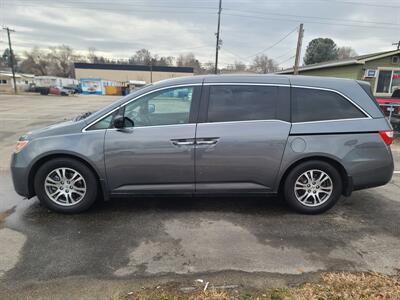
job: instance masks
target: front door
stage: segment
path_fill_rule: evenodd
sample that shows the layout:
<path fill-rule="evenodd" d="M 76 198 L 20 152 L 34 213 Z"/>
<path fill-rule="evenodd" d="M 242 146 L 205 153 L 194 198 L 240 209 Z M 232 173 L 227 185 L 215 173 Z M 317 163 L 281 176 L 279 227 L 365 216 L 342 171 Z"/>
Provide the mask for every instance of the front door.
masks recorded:
<path fill-rule="evenodd" d="M 208 104 L 200 110 L 204 112 L 203 122 L 198 124 L 196 136 L 196 192 L 200 193 L 212 191 L 217 192 L 271 192 L 279 169 L 291 125 L 289 121 L 290 113 L 290 88 L 286 86 L 252 85 L 225 85 L 221 84 L 215 85 L 210 84 L 203 92 L 208 95 Z"/>
<path fill-rule="evenodd" d="M 183 192 L 193 193 L 194 189 L 194 144 L 196 124 L 192 120 L 193 108 L 199 96 L 201 86 L 188 86 L 165 89 L 148 94 L 127 104 L 121 108 L 119 114 L 123 113 L 127 119 L 125 128 L 120 130 L 111 128 L 106 131 L 105 140 L 105 161 L 108 184 L 113 194 L 162 192 L 160 193 Z"/>

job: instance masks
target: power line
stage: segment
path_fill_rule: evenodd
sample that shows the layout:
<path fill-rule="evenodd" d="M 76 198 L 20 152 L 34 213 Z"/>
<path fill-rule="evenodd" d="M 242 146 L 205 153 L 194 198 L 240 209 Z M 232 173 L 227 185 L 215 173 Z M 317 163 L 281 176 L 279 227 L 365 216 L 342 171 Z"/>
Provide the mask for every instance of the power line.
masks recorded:
<path fill-rule="evenodd" d="M 335 23 L 312 21 L 306 21 L 298 19 L 279 18 L 269 17 L 263 17 L 254 15 L 250 15 L 234 14 L 223 13 L 223 15 L 228 16 L 240 17 L 256 19 L 271 20 L 269 21 L 276 20 L 283 20 L 291 22 L 299 22 L 315 24 L 320 24 L 338 26 L 356 27 L 363 28 L 370 28 L 375 29 L 379 28 L 384 29 L 389 29 L 398 30 L 400 29 L 395 27 L 379 26 L 368 26 L 366 25 L 348 24 L 339 23 L 335 22 Z"/>
<path fill-rule="evenodd" d="M 323 20 L 327 20 L 345 22 L 354 22 L 367 24 L 384 25 L 396 26 L 400 26 L 400 24 L 395 24 L 388 22 L 380 22 L 370 21 L 356 20 L 332 18 L 328 17 L 310 16 L 305 15 L 285 14 L 279 13 L 273 12 L 275 13 L 270 13 L 259 10 L 258 11 L 254 10 L 239 10 L 230 8 L 226 8 L 225 10 L 230 11 L 243 12 L 243 13 L 269 15 L 278 16 L 289 17 L 306 18 Z"/>
<path fill-rule="evenodd" d="M 252 55 L 246 57 L 246 58 L 250 58 L 258 55 L 259 54 L 264 53 L 264 52 L 269 50 L 276 46 L 288 37 L 297 30 L 297 27 L 296 27 L 284 36 L 279 40 L 273 44 L 263 49 Z"/>
<path fill-rule="evenodd" d="M 28 3 L 29 4 L 40 5 L 59 4 L 63 4 L 80 5 L 87 6 L 85 5 L 95 6 L 91 8 L 96 8 L 100 5 L 108 5 L 112 7 L 118 6 L 131 7 L 142 7 L 171 8 L 188 8 L 203 9 L 214 10 L 215 8 L 211 6 L 191 6 L 186 5 L 186 7 L 173 5 L 169 4 L 158 4 L 154 5 L 150 4 L 143 4 L 143 2 L 134 3 L 133 1 L 120 3 L 114 2 L 103 2 L 95 1 L 97 2 L 79 1 L 62 1 L 62 3 L 54 3 L 53 1 L 41 0 L 37 1 L 31 0 L 26 1 L 19 1 L 19 3 L 24 4 Z M 17 1 L 12 1 L 8 3 L 11 4 Z"/>
<path fill-rule="evenodd" d="M 275 58 L 275 59 L 279 59 L 286 56 L 290 53 L 296 50 L 296 48 L 294 48 L 290 49 L 289 51 L 287 51 L 280 55 L 276 57 Z"/>
<path fill-rule="evenodd" d="M 197 15 L 202 14 L 214 15 L 216 13 L 208 12 L 198 12 L 192 10 L 194 9 L 187 8 L 187 10 L 182 10 L 178 11 L 175 9 L 169 10 L 165 10 L 168 8 L 163 8 L 163 10 L 158 10 L 128 9 L 124 9 L 122 12 L 121 9 L 115 8 L 98 7 L 94 7 L 74 6 L 62 5 L 62 3 L 51 3 L 53 7 L 56 7 L 70 9 L 80 9 L 93 11 L 93 10 L 97 11 L 101 11 L 111 13 L 118 13 L 125 12 L 129 13 L 133 12 L 148 13 L 161 13 L 170 12 L 176 14 L 193 14 Z M 36 5 L 13 2 L 8 4 L 11 6 L 22 7 L 29 7 L 40 8 Z"/>
<path fill-rule="evenodd" d="M 290 57 L 289 58 L 277 63 L 279 65 L 280 65 L 286 62 L 291 60 L 291 59 L 295 58 L 295 55 L 294 55 Z"/>
<path fill-rule="evenodd" d="M 381 4 L 381 2 L 378 4 L 364 2 L 346 1 L 334 0 L 318 0 L 320 1 L 334 3 L 348 4 L 352 4 L 364 6 L 377 7 L 394 8 L 400 8 L 400 6 L 399 5 L 395 5 Z"/>
<path fill-rule="evenodd" d="M 387 22 L 379 22 L 371 21 L 355 20 L 332 18 L 328 17 L 310 16 L 288 14 L 274 13 L 270 13 L 258 10 L 254 10 L 229 8 L 224 8 L 224 10 L 231 11 L 241 12 L 246 13 L 254 13 L 266 15 L 272 15 L 288 17 L 295 17 L 316 19 L 337 21 L 344 22 L 355 22 L 367 24 L 385 25 L 396 26 L 400 26 L 400 24 L 395 24 Z M 72 1 L 71 0 L 60 3 L 56 3 L 45 0 L 36 0 L 38 1 L 31 0 L 20 2 L 17 0 L 8 4 L 13 4 L 17 2 L 23 6 L 26 6 L 28 2 L 28 4 L 37 4 L 46 3 L 46 5 L 52 4 L 53 5 L 77 4 L 77 6 L 70 6 L 76 8 L 76 7 L 86 9 L 99 8 L 98 5 L 102 5 L 101 9 L 112 9 L 118 3 L 102 2 Z M 132 2 L 127 3 L 120 3 L 121 6 L 128 7 L 163 8 L 172 9 L 176 10 L 177 9 L 183 10 L 188 9 L 190 10 L 195 9 L 214 10 L 214 7 L 208 6 L 198 6 L 188 5 L 185 2 L 185 6 L 176 6 L 168 4 L 164 5 L 156 4 L 158 5 L 146 4 L 132 4 Z M 353 3 L 355 2 L 341 1 L 335 1 L 329 0 L 330 2 L 345 3 Z M 85 7 L 85 5 L 94 5 L 97 7 Z M 377 6 L 382 7 L 382 4 L 377 5 L 369 4 L 372 6 Z M 400 8 L 400 6 L 386 6 L 389 7 L 396 7 Z M 110 7 L 104 7 L 104 5 L 110 5 Z M 365 3 L 358 3 L 363 4 L 368 5 Z M 318 0 L 323 1 L 325 0 Z"/>

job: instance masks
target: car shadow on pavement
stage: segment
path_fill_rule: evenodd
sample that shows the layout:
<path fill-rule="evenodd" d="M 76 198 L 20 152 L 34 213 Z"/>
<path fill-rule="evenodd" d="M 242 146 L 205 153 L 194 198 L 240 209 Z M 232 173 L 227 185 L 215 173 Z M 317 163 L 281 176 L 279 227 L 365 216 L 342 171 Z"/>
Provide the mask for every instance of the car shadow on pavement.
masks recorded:
<path fill-rule="evenodd" d="M 263 211 L 267 213 L 280 212 L 288 211 L 289 209 L 283 201 L 277 197 L 271 196 L 266 197 L 254 196 L 219 196 L 213 197 L 207 196 L 179 197 L 163 196 L 159 197 L 148 196 L 144 197 L 114 198 L 108 201 L 98 201 L 94 207 L 86 213 L 90 214 L 108 211 L 126 211 L 145 211 L 149 210 L 168 211 L 185 211 L 202 212 L 206 211 L 211 212 L 229 212 L 252 213 Z"/>

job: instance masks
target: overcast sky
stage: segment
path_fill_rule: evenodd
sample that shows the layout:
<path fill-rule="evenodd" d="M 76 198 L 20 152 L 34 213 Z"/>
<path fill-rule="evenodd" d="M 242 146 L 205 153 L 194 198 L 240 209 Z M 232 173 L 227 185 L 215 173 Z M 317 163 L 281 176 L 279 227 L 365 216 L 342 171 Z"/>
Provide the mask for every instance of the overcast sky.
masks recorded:
<path fill-rule="evenodd" d="M 154 54 L 162 56 L 176 56 L 181 53 L 192 52 L 203 62 L 214 61 L 218 0 L 87 0 L 67 0 L 63 1 L 49 0 L 0 0 L 0 24 L 17 30 L 11 35 L 16 55 L 35 46 L 43 48 L 63 44 L 67 44 L 83 54 L 90 47 L 95 47 L 98 53 L 111 58 L 127 58 L 140 48 L 147 48 Z M 283 67 L 293 66 L 297 35 L 297 28 L 300 22 L 304 23 L 305 32 L 302 50 L 303 55 L 309 41 L 317 37 L 330 37 L 340 46 L 351 46 L 360 54 L 395 49 L 391 44 L 400 39 L 400 0 L 394 0 L 263 0 L 222 0 L 221 35 L 223 42 L 220 57 L 221 65 L 231 64 L 235 61 L 242 61 L 249 64 L 256 54 L 263 53 L 276 60 Z M 0 35 L 0 48 L 1 54 L 7 46 L 6 32 L 2 31 Z"/>

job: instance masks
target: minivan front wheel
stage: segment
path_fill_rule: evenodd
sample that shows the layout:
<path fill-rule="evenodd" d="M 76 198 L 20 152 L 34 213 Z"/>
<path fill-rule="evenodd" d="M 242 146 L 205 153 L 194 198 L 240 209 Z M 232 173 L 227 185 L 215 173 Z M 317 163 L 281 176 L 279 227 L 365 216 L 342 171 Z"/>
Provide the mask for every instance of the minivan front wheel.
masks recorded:
<path fill-rule="evenodd" d="M 57 158 L 46 162 L 39 169 L 36 174 L 34 183 L 36 193 L 39 199 L 45 206 L 54 211 L 65 213 L 76 213 L 81 212 L 87 209 L 93 204 L 96 199 L 97 193 L 97 181 L 95 176 L 91 170 L 84 164 L 73 159 L 67 158 Z"/>
<path fill-rule="evenodd" d="M 307 161 L 296 166 L 288 175 L 284 184 L 284 189 L 285 199 L 292 208 L 300 213 L 313 214 L 321 213 L 329 209 L 337 202 L 340 197 L 342 189 L 342 182 L 340 174 L 335 167 L 324 161 Z"/>

